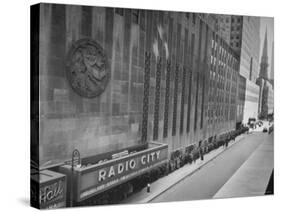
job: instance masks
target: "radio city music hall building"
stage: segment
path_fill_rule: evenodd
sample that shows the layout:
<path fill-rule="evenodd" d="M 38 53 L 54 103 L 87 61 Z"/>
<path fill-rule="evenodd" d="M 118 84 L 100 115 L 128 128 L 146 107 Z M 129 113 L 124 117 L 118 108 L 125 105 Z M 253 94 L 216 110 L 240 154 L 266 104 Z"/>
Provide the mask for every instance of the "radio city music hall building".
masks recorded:
<path fill-rule="evenodd" d="M 233 131 L 236 126 L 236 112 L 239 72 L 239 57 L 215 31 L 211 20 L 216 15 L 208 14 L 115 8 L 51 4 L 34 5 L 32 11 L 32 22 L 34 37 L 31 43 L 36 49 L 32 52 L 37 60 L 32 62 L 32 89 L 39 85 L 38 91 L 33 91 L 32 98 L 33 109 L 31 123 L 35 130 L 32 131 L 32 148 L 39 146 L 38 154 L 33 155 L 32 162 L 39 167 L 40 175 L 47 171 L 52 172 L 50 180 L 61 179 L 60 190 L 65 189 L 67 194 L 63 200 L 67 206 L 69 197 L 76 204 L 119 185 L 167 163 L 173 163 L 179 152 L 183 152 L 191 146 L 198 146 L 199 142 L 211 142 L 226 133 Z M 72 171 L 71 162 L 74 150 L 78 150 L 80 157 Z M 63 195 L 65 191 L 58 192 L 58 187 L 53 186 L 53 193 Z M 55 201 L 51 198 L 48 207 L 56 207 Z M 33 188 L 35 193 L 45 189 L 41 188 Z M 32 181 L 40 181 L 41 177 L 35 177 Z M 60 195 L 49 195 L 56 198 Z"/>

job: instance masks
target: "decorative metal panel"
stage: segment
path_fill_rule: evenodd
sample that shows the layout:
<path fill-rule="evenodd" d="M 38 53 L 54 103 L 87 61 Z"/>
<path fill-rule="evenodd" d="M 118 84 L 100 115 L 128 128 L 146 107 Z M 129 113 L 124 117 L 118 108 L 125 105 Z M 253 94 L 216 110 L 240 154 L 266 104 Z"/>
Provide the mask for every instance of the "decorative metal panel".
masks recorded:
<path fill-rule="evenodd" d="M 159 109 L 160 95 L 161 77 L 161 58 L 160 56 L 157 62 L 156 79 L 155 99 L 154 116 L 154 121 L 153 136 L 153 140 L 157 140 L 158 138 L 159 119 Z"/>
<path fill-rule="evenodd" d="M 144 88 L 143 105 L 143 110 L 142 127 L 142 142 L 148 141 L 147 140 L 147 130 L 148 118 L 149 100 L 149 94 L 150 76 L 150 64 L 151 54 L 150 52 L 146 52 L 145 54 L 145 58 L 144 81 Z"/>
<path fill-rule="evenodd" d="M 164 117 L 164 126 L 163 137 L 166 138 L 168 134 L 168 128 L 169 106 L 170 90 L 170 74 L 171 64 L 170 60 L 167 61 L 166 78 L 166 85 L 165 96 L 165 100 Z"/>
<path fill-rule="evenodd" d="M 174 87 L 174 91 L 173 108 L 173 120 L 172 133 L 173 137 L 176 133 L 177 125 L 176 127 L 177 121 L 177 103 L 178 97 L 177 99 L 178 95 L 178 84 L 179 78 L 178 80 L 179 76 L 178 78 L 179 72 L 179 66 L 180 65 L 176 64 L 175 74 Z"/>

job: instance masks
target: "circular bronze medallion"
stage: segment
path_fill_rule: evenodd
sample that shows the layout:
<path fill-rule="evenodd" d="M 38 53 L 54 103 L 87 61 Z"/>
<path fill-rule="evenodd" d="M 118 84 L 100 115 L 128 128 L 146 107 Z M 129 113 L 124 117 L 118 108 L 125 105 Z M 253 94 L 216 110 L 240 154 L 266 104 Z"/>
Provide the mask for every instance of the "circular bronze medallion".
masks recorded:
<path fill-rule="evenodd" d="M 83 39 L 76 41 L 69 51 L 67 59 L 67 65 L 66 74 L 69 82 L 74 91 L 83 97 L 89 98 L 93 98 L 101 94 L 105 89 L 108 83 L 110 77 L 110 73 L 108 69 L 107 60 L 106 56 L 102 47 L 96 42 L 90 39 Z"/>

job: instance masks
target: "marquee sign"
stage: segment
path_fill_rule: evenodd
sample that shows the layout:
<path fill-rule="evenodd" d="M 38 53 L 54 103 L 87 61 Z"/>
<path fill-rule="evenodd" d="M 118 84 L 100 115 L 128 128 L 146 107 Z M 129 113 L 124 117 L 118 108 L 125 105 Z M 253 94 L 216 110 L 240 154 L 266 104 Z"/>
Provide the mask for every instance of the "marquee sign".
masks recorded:
<path fill-rule="evenodd" d="M 81 201 L 99 193 L 131 179 L 149 170 L 166 162 L 168 153 L 168 146 L 165 144 L 155 144 L 154 142 L 154 147 L 147 149 L 143 151 L 127 155 L 127 156 L 111 160 L 101 164 L 97 164 L 89 167 L 83 168 L 75 169 L 76 189 L 76 200 Z"/>

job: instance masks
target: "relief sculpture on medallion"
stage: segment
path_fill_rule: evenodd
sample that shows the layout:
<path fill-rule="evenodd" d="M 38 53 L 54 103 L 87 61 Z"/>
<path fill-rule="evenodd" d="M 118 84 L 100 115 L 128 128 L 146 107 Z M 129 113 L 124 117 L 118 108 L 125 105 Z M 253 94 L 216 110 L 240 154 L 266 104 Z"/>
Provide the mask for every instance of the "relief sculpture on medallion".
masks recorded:
<path fill-rule="evenodd" d="M 67 77 L 71 86 L 76 93 L 83 97 L 89 98 L 93 98 L 101 94 L 105 89 L 108 83 L 110 76 L 107 63 L 107 59 L 103 49 L 98 43 L 90 39 L 82 39 L 77 41 L 76 41 L 69 51 L 67 61 Z"/>

